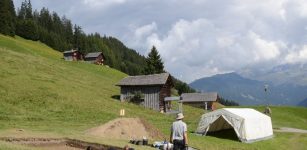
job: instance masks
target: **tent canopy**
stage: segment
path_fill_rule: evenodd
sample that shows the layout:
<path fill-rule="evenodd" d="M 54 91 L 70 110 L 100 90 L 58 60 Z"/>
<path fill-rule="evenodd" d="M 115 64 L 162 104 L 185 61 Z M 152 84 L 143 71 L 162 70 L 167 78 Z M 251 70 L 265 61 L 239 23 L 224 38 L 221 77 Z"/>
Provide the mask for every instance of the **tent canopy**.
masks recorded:
<path fill-rule="evenodd" d="M 270 117 L 259 112 L 253 109 L 247 108 L 224 108 L 202 115 L 202 116 L 196 131 L 197 134 L 205 135 L 209 132 L 219 131 L 227 129 L 231 129 L 233 128 L 240 141 L 248 143 L 265 139 L 273 137 L 273 133 L 271 119 Z"/>

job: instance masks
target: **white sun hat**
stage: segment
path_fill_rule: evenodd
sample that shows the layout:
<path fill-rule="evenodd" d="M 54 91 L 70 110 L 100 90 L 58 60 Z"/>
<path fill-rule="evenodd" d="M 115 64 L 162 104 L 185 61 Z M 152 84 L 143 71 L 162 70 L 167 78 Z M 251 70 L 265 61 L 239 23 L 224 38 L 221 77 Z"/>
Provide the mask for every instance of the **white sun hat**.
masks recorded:
<path fill-rule="evenodd" d="M 175 119 L 179 120 L 184 118 L 184 117 L 182 113 L 178 113 L 177 116 L 177 118 Z"/>

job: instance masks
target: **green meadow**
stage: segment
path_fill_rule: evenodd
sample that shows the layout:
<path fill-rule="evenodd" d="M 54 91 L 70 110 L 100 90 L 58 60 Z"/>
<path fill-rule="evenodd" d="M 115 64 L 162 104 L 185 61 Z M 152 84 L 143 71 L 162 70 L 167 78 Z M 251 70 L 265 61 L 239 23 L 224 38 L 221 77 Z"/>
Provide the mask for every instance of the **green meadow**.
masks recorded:
<path fill-rule="evenodd" d="M 101 125 L 109 121 L 119 117 L 119 113 L 120 109 L 126 109 L 126 117 L 136 117 L 143 118 L 164 133 L 166 138 L 168 139 L 170 125 L 174 120 L 174 116 L 162 114 L 133 104 L 120 102 L 117 98 L 120 88 L 114 85 L 127 75 L 114 69 L 104 66 L 100 66 L 89 64 L 82 62 L 67 62 L 62 59 L 62 54 L 54 50 L 42 43 L 26 40 L 19 37 L 12 38 L 6 36 L 0 35 L 0 137 L 66 137 L 112 145 L 123 146 L 127 144 L 129 139 L 125 140 L 118 140 L 93 137 L 84 134 L 85 130 Z M 187 122 L 189 131 L 190 145 L 196 148 L 217 150 L 221 149 L 305 149 L 307 146 L 307 134 L 293 133 L 279 133 L 275 132 L 272 139 L 249 144 L 245 144 L 237 141 L 236 137 L 232 133 L 228 133 L 218 136 L 208 136 L 204 137 L 195 135 L 193 132 L 196 128 L 199 120 L 204 111 L 199 109 L 188 106 L 184 106 L 185 121 Z M 272 116 L 273 128 L 287 127 L 307 129 L 307 109 L 298 107 L 289 107 L 273 106 L 272 109 L 273 114 Z M 0 149 L 34 149 L 29 147 L 4 142 L 0 142 Z M 258 106 L 254 108 L 260 111 L 264 110 L 264 106 Z M 153 149 L 148 147 L 143 147 L 133 146 L 137 149 Z"/>

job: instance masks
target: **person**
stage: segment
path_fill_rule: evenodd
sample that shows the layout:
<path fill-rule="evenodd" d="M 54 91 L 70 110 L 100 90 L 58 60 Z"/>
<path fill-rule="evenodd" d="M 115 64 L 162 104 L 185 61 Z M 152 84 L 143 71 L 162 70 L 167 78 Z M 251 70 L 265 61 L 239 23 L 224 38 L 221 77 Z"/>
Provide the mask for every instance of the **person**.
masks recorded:
<path fill-rule="evenodd" d="M 272 113 L 272 112 L 269 106 L 267 105 L 264 112 L 265 114 L 271 117 Z"/>
<path fill-rule="evenodd" d="M 184 117 L 182 113 L 178 113 L 176 119 L 175 123 L 174 121 L 171 127 L 170 142 L 173 143 L 173 150 L 185 150 L 188 144 L 187 129 L 187 124 L 182 121 Z"/>
<path fill-rule="evenodd" d="M 126 144 L 123 150 L 129 150 L 129 146 L 127 145 Z"/>

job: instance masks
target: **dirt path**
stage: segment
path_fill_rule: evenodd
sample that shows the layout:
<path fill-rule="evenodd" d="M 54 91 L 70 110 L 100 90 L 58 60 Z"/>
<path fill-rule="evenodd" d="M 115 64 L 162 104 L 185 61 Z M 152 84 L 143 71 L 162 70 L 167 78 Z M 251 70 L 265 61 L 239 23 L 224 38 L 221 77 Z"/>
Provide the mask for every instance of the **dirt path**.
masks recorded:
<path fill-rule="evenodd" d="M 284 127 L 280 127 L 282 128 L 276 129 L 274 131 L 278 132 L 282 132 L 297 133 L 303 133 L 307 134 L 307 130 L 300 129 L 294 128 Z"/>

